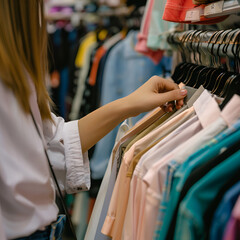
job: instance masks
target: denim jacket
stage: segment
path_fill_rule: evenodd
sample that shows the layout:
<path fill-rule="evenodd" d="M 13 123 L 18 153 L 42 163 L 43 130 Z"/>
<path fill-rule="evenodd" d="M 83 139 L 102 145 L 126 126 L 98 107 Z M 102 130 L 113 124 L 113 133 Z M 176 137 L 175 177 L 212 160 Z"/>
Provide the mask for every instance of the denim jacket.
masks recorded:
<path fill-rule="evenodd" d="M 168 65 L 167 67 L 169 70 L 171 63 L 167 57 L 160 64 L 156 65 L 147 57 L 135 52 L 134 47 L 137 41 L 137 31 L 130 31 L 124 40 L 121 41 L 114 46 L 108 56 L 104 69 L 102 90 L 101 97 L 101 105 L 104 105 L 110 102 L 128 95 L 139 87 L 152 76 L 162 74 L 162 64 Z M 90 162 L 91 170 L 93 179 L 101 179 L 104 175 L 107 165 L 115 140 L 118 127 L 117 127 L 97 143 L 93 156 Z M 142 117 L 142 114 L 132 120 L 134 123 Z"/>

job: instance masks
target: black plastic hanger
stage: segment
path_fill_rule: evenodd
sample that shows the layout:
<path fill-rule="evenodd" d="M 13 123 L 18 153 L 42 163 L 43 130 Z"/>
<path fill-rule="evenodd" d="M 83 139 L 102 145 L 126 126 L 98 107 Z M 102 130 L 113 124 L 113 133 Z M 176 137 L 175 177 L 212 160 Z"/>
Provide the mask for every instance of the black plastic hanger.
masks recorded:
<path fill-rule="evenodd" d="M 240 75 L 239 75 L 233 80 L 235 81 L 232 81 L 228 88 L 227 93 L 226 92 L 224 100 L 220 106 L 221 111 L 224 108 L 234 95 L 235 94 L 240 95 Z"/>

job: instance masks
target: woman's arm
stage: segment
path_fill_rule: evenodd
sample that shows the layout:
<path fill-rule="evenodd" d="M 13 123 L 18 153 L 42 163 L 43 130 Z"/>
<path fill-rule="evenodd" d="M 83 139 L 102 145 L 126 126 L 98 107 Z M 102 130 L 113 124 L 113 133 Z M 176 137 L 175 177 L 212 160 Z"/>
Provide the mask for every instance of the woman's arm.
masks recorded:
<path fill-rule="evenodd" d="M 134 116 L 136 116 L 141 113 L 149 111 L 157 107 L 163 107 L 164 103 L 171 102 L 165 109 L 167 111 L 172 111 L 173 107 L 172 101 L 177 100 L 175 103 L 177 109 L 181 108 L 183 104 L 183 98 L 186 96 L 187 92 L 186 90 L 180 90 L 176 84 L 169 80 L 164 79 L 157 76 L 154 76 L 148 80 L 148 81 L 135 91 L 131 94 L 126 97 L 119 99 L 108 104 L 98 109 L 84 117 L 79 120 L 78 123 L 80 139 L 81 139 L 82 151 L 85 152 L 98 142 L 102 138 L 118 125 L 121 122 L 127 118 Z"/>

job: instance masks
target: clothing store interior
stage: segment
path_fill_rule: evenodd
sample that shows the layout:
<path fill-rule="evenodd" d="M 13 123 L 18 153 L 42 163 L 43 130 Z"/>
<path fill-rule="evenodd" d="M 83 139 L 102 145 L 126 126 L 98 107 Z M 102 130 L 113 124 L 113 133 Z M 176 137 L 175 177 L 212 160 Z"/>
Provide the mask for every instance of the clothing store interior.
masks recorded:
<path fill-rule="evenodd" d="M 148 240 L 153 239 L 198 240 L 202 239 L 221 240 L 231 240 L 240 239 L 240 79 L 240 0 L 107 0 L 45 0 L 45 14 L 49 39 L 49 93 L 56 106 L 55 113 L 67 121 L 79 119 L 103 105 L 126 96 L 138 88 L 153 75 L 171 79 L 181 87 L 189 90 L 181 109 L 166 113 L 159 108 L 124 121 L 88 151 L 91 175 L 91 186 L 89 190 L 63 196 L 78 240 Z M 66 226 L 64 239 L 72 239 L 70 227 Z"/>

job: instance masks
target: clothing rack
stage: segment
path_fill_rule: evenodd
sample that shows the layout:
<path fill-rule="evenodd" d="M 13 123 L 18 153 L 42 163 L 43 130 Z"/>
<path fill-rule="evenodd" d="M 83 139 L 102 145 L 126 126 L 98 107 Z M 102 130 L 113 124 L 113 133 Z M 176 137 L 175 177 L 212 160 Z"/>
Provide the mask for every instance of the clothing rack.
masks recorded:
<path fill-rule="evenodd" d="M 168 41 L 174 48 L 174 44 L 179 50 L 185 51 L 187 50 L 191 52 L 200 53 L 200 51 L 213 56 L 235 58 L 239 58 L 240 54 L 240 29 L 230 29 L 226 30 L 215 31 L 201 30 L 192 30 L 181 32 L 176 32 L 169 34 Z"/>

